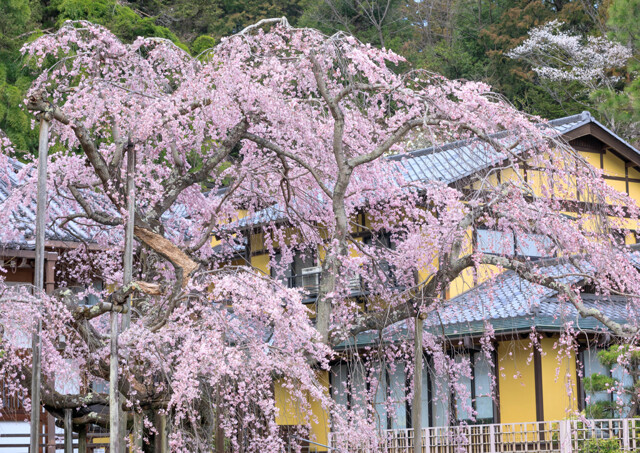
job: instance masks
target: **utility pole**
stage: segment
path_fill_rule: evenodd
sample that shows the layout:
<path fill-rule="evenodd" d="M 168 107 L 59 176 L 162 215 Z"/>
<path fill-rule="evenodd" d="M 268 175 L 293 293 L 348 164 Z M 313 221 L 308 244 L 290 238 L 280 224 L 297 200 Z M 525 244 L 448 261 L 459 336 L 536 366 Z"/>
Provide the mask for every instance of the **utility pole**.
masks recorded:
<path fill-rule="evenodd" d="M 35 294 L 39 300 L 43 296 L 44 288 L 45 227 L 47 184 L 47 169 L 49 128 L 50 114 L 46 112 L 40 115 L 39 150 L 37 173 L 37 196 L 35 238 L 35 273 L 34 278 Z M 39 452 L 39 448 L 41 433 L 40 423 L 41 403 L 40 391 L 41 387 L 41 357 L 42 303 L 40 303 L 36 328 L 32 336 L 32 372 L 31 397 L 30 452 L 35 453 Z"/>

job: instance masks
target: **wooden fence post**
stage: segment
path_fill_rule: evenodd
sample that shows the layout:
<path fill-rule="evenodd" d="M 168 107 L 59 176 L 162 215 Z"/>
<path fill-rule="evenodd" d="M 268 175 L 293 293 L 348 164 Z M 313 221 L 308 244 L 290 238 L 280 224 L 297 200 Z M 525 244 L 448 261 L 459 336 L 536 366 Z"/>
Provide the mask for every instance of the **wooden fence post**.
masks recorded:
<path fill-rule="evenodd" d="M 622 450 L 625 451 L 631 451 L 630 445 L 629 430 L 629 422 L 632 421 L 628 419 L 624 419 L 620 421 L 623 423 L 623 446 Z"/>
<path fill-rule="evenodd" d="M 495 425 L 491 424 L 490 426 L 489 424 L 489 435 L 490 449 L 490 453 L 496 453 L 496 446 L 495 429 Z"/>
<path fill-rule="evenodd" d="M 570 420 L 560 420 L 559 425 L 560 449 L 561 453 L 572 453 L 572 436 L 571 425 Z"/>

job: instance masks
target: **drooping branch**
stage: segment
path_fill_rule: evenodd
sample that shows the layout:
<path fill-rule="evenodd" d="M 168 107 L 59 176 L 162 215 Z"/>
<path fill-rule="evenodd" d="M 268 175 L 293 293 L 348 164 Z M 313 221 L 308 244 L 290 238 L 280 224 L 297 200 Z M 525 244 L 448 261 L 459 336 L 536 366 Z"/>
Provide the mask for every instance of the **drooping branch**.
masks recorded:
<path fill-rule="evenodd" d="M 113 195 L 114 187 L 116 192 L 121 192 L 119 177 L 116 171 L 114 179 L 109 171 L 109 165 L 97 148 L 89 132 L 83 125 L 78 122 L 72 122 L 62 110 L 58 107 L 50 104 L 40 97 L 32 96 L 28 101 L 26 106 L 28 110 L 35 112 L 49 113 L 56 120 L 65 125 L 70 125 L 86 156 L 100 180 L 107 195 L 115 207 L 121 207 L 121 201 Z M 109 185 L 113 183 L 113 188 Z"/>
<path fill-rule="evenodd" d="M 249 114 L 243 118 L 233 127 L 229 131 L 226 137 L 218 146 L 211 150 L 210 154 L 204 161 L 198 170 L 182 174 L 181 172 L 175 171 L 174 176 L 164 183 L 165 190 L 164 197 L 156 203 L 146 216 L 147 221 L 159 221 L 160 217 L 174 204 L 182 192 L 189 187 L 206 181 L 210 178 L 211 172 L 227 158 L 236 145 L 240 142 L 249 126 L 250 122 L 254 115 Z"/>
<path fill-rule="evenodd" d="M 410 131 L 420 126 L 434 126 L 439 124 L 439 122 L 420 118 L 408 121 L 396 129 L 389 137 L 376 147 L 376 149 L 369 153 L 360 155 L 349 159 L 348 165 L 353 168 L 373 161 L 379 158 L 389 151 L 391 147 L 401 141 L 406 135 Z"/>
<path fill-rule="evenodd" d="M 288 158 L 296 162 L 311 174 L 323 192 L 330 197 L 332 196 L 332 192 L 325 183 L 325 181 L 321 174 L 318 172 L 316 168 L 299 156 L 284 149 L 271 141 L 264 138 L 248 132 L 244 132 L 243 138 L 250 140 L 258 145 L 270 150 L 280 156 Z"/>

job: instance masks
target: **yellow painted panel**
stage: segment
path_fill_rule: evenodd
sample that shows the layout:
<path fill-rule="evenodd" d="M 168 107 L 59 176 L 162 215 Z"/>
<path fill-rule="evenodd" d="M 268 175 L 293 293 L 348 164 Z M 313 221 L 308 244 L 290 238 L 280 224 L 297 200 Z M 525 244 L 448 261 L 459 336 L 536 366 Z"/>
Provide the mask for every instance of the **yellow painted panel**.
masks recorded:
<path fill-rule="evenodd" d="M 640 183 L 629 182 L 629 194 L 637 204 L 640 204 Z"/>
<path fill-rule="evenodd" d="M 290 394 L 288 390 L 282 385 L 282 381 L 279 380 L 274 383 L 274 396 L 278 413 L 276 417 L 276 423 L 279 425 L 291 425 L 310 424 L 311 428 L 310 436 L 313 441 L 321 444 L 328 445 L 329 421 L 329 417 L 322 407 L 319 401 L 315 400 L 309 401 L 312 414 L 308 414 Z M 323 386 L 328 390 L 328 383 L 329 381 L 327 372 L 321 372 L 319 378 Z M 327 451 L 327 449 L 319 446 L 317 451 Z"/>
<path fill-rule="evenodd" d="M 475 285 L 475 274 L 474 269 L 466 269 L 455 279 L 450 283 L 448 294 L 449 298 L 453 298 L 468 290 L 472 289 Z"/>
<path fill-rule="evenodd" d="M 319 265 L 322 265 L 324 263 L 326 256 L 326 251 L 325 247 L 321 246 L 319 246 L 317 250 L 318 262 Z"/>
<path fill-rule="evenodd" d="M 497 275 L 501 272 L 499 268 L 495 266 L 491 265 L 480 265 L 477 270 L 476 274 L 476 284 L 478 285 Z"/>
<path fill-rule="evenodd" d="M 477 181 L 472 184 L 472 188 L 475 190 L 485 190 L 490 187 L 496 187 L 499 185 L 498 176 L 497 172 L 492 172 L 488 177 L 481 180 Z"/>
<path fill-rule="evenodd" d="M 507 168 L 501 172 L 501 179 L 503 183 L 510 181 L 517 183 L 524 180 L 524 172 L 521 168 L 517 173 L 513 168 Z"/>
<path fill-rule="evenodd" d="M 420 283 L 427 282 L 430 277 L 431 277 L 431 273 L 426 270 L 423 269 L 418 271 L 418 275 L 419 281 Z"/>
<path fill-rule="evenodd" d="M 573 352 L 569 355 L 565 354 L 559 355 L 558 350 L 553 347 L 558 338 L 543 338 L 540 343 L 542 348 L 541 358 L 544 420 L 546 421 L 561 420 L 567 418 L 571 413 L 577 409 L 576 364 L 575 354 Z"/>
<path fill-rule="evenodd" d="M 577 188 L 575 182 L 575 178 L 570 178 L 555 176 L 553 182 L 553 192 L 555 197 L 559 199 L 572 200 L 576 200 L 577 196 Z"/>
<path fill-rule="evenodd" d="M 542 189 L 543 185 L 545 185 L 540 171 L 534 170 L 527 170 L 527 181 L 529 185 L 533 191 L 536 196 L 542 196 Z"/>
<path fill-rule="evenodd" d="M 639 228 L 639 224 L 638 220 L 629 218 L 620 218 L 609 216 L 608 218 L 612 225 L 616 227 L 621 228 L 632 230 L 636 230 Z"/>
<path fill-rule="evenodd" d="M 628 168 L 628 172 L 629 178 L 636 179 L 640 179 L 640 171 L 633 167 Z"/>
<path fill-rule="evenodd" d="M 226 224 L 234 222 L 239 220 L 247 216 L 248 212 L 247 210 L 239 209 L 241 210 L 237 210 L 234 216 L 225 220 L 222 220 L 217 223 L 221 224 Z M 221 243 L 221 241 L 214 236 L 212 236 L 211 241 L 211 247 L 215 247 Z"/>
<path fill-rule="evenodd" d="M 242 266 L 247 265 L 247 263 L 245 259 L 243 258 L 239 258 L 231 261 L 231 265 L 234 266 Z"/>
<path fill-rule="evenodd" d="M 597 168 L 600 168 L 600 153 L 580 152 L 580 154 L 588 163 Z"/>
<path fill-rule="evenodd" d="M 624 193 L 626 193 L 626 185 L 625 181 L 609 180 L 607 180 L 607 184 L 609 185 L 619 192 Z"/>
<path fill-rule="evenodd" d="M 355 258 L 363 255 L 362 254 L 362 253 L 356 244 L 350 244 L 349 247 L 349 253 L 351 257 Z M 352 239 L 353 243 L 354 242 L 362 243 L 363 242 L 361 237 L 357 237 Z"/>
<path fill-rule="evenodd" d="M 500 413 L 501 423 L 507 423 L 528 422 L 536 420 L 535 388 L 534 363 L 530 359 L 532 352 L 528 340 L 502 341 L 498 346 L 498 358 L 500 402 Z"/>
<path fill-rule="evenodd" d="M 270 274 L 269 257 L 267 253 L 262 255 L 256 255 L 251 257 L 251 263 L 252 267 L 259 270 L 268 275 Z"/>
<path fill-rule="evenodd" d="M 621 159 L 609 152 L 608 151 L 605 155 L 603 160 L 605 173 L 611 176 L 618 176 L 625 177 L 625 162 Z"/>
<path fill-rule="evenodd" d="M 497 267 L 490 265 L 480 265 L 477 269 L 471 268 L 466 269 L 450 283 L 448 290 L 448 298 L 453 298 L 466 291 L 467 291 L 484 282 L 501 272 Z"/>
<path fill-rule="evenodd" d="M 264 233 L 250 234 L 250 249 L 252 252 L 265 251 L 265 242 Z M 277 241 L 274 241 L 273 247 L 277 247 Z"/>

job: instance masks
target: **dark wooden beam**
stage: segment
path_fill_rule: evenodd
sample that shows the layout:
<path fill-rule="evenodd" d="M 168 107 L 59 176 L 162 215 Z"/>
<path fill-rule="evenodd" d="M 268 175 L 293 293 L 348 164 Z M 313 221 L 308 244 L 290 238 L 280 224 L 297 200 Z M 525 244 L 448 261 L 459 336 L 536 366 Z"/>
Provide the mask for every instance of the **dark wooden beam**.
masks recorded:
<path fill-rule="evenodd" d="M 534 359 L 534 371 L 535 391 L 536 411 L 536 415 L 537 421 L 544 421 L 543 393 L 542 370 L 541 359 L 541 355 L 539 349 L 536 345 L 533 345 Z"/>

